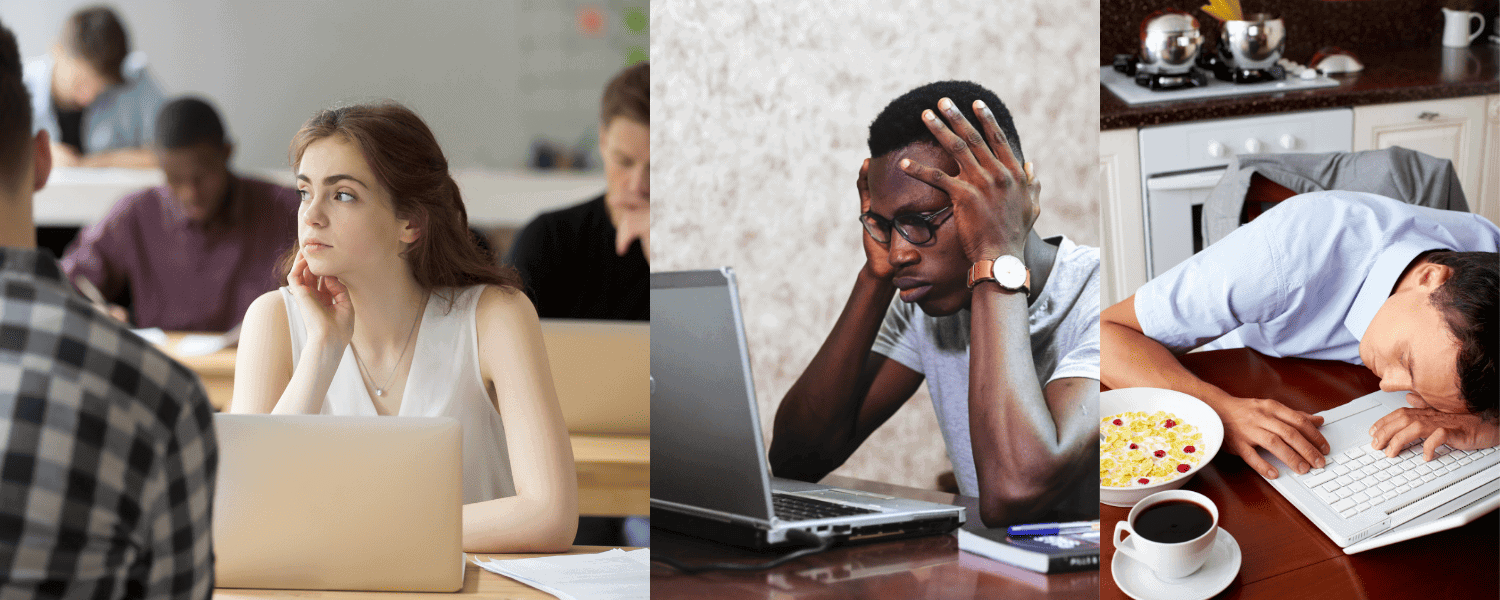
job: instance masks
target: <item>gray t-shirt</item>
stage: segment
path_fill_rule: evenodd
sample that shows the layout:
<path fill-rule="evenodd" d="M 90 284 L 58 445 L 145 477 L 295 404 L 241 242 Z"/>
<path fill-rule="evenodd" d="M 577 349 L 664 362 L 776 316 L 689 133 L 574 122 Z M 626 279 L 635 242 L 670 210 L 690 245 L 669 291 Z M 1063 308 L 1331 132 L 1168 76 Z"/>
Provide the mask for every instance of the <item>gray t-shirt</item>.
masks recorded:
<path fill-rule="evenodd" d="M 978 486 L 970 439 L 968 399 L 971 312 L 966 309 L 945 317 L 927 316 L 917 305 L 896 300 L 891 304 L 872 349 L 924 375 L 962 495 L 978 496 Z M 1099 249 L 1077 245 L 1063 236 L 1046 240 L 1059 246 L 1052 271 L 1038 297 L 1029 310 L 1030 334 L 1037 379 L 1043 388 L 1054 379 L 1078 377 L 1099 380 Z M 1061 503 L 1064 510 L 1094 510 L 1097 502 L 1097 480 L 1088 479 Z"/>

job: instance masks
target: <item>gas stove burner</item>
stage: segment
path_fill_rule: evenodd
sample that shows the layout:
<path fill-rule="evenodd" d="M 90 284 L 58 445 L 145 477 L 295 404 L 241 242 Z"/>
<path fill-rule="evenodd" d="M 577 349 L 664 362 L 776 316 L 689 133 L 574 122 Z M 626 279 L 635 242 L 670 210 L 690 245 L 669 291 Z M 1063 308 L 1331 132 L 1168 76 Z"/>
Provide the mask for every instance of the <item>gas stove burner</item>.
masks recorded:
<path fill-rule="evenodd" d="M 1211 73 L 1217 80 L 1238 84 L 1246 84 L 1284 80 L 1286 76 L 1285 70 L 1280 64 L 1274 65 L 1266 69 L 1244 69 L 1238 68 L 1229 60 L 1221 56 L 1210 54 L 1200 56 L 1196 66 Z"/>
<path fill-rule="evenodd" d="M 1134 55 L 1122 54 L 1115 57 L 1113 65 L 1115 70 L 1132 77 L 1136 85 L 1155 91 L 1174 90 L 1205 86 L 1209 83 L 1207 77 L 1201 69 L 1189 68 L 1186 72 L 1178 73 L 1156 73 L 1146 71 Z"/>
<path fill-rule="evenodd" d="M 1174 74 L 1168 74 L 1137 72 L 1134 78 L 1136 84 L 1152 90 L 1172 90 L 1206 86 L 1208 82 L 1207 77 L 1201 70 L 1191 69 L 1188 73 Z"/>
<path fill-rule="evenodd" d="M 1230 81 L 1237 84 L 1258 83 L 1268 81 L 1278 81 L 1286 79 L 1284 70 L 1279 64 L 1268 69 L 1233 69 Z"/>

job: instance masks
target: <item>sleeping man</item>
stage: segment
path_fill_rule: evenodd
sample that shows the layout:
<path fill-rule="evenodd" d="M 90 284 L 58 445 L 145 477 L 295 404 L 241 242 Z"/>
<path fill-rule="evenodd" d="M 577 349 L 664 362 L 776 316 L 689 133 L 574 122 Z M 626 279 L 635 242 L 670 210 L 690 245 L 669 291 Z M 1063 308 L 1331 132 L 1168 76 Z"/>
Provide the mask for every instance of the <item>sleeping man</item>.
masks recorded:
<path fill-rule="evenodd" d="M 1224 421 L 1224 447 L 1270 479 L 1279 474 L 1254 448 L 1263 448 L 1299 473 L 1324 466 L 1329 445 L 1317 429 L 1323 418 L 1291 409 L 1273 399 L 1235 397 L 1187 372 L 1175 356 L 1192 349 L 1247 347 L 1270 356 L 1335 360 L 1366 366 L 1379 378 L 1382 391 L 1405 391 L 1409 406 L 1388 414 L 1371 427 L 1372 447 L 1392 457 L 1419 438 L 1426 461 L 1444 444 L 1463 451 L 1500 445 L 1496 416 L 1496 298 L 1500 291 L 1500 228 L 1477 215 L 1410 205 L 1380 195 L 1331 190 L 1293 197 L 1144 286 L 1135 295 L 1101 312 L 1102 382 L 1113 388 L 1144 387 L 1167 388 L 1187 393 L 1208 403 Z"/>

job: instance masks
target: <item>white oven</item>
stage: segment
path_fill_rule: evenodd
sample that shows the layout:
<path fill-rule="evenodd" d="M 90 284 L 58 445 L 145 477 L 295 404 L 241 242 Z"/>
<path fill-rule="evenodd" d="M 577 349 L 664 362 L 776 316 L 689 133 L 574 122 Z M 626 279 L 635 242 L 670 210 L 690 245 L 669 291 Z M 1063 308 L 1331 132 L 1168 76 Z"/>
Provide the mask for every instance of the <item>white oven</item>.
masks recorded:
<path fill-rule="evenodd" d="M 1352 108 L 1334 109 L 1147 127 L 1140 129 L 1139 136 L 1145 232 L 1147 279 L 1154 278 L 1202 249 L 1201 210 L 1208 193 L 1220 179 L 1231 157 L 1237 154 L 1348 152 L 1352 147 L 1353 125 Z"/>

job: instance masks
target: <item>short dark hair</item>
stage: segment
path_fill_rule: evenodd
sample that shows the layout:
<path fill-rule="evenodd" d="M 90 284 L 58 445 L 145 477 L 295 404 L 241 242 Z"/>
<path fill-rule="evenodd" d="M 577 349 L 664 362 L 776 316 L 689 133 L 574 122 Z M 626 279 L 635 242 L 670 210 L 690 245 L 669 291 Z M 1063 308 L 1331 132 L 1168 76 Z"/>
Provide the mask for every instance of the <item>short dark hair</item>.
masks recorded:
<path fill-rule="evenodd" d="M 922 111 L 928 109 L 936 110 L 939 99 L 950 98 L 975 129 L 984 132 L 972 108 L 974 100 L 982 100 L 990 109 L 1019 161 L 1025 163 L 1020 140 L 1010 113 L 1003 103 L 994 93 L 980 85 L 967 81 L 941 81 L 924 85 L 908 92 L 890 102 L 870 125 L 868 143 L 871 157 L 879 157 L 917 142 L 940 147 L 935 136 L 928 130 L 921 117 Z"/>
<path fill-rule="evenodd" d="M 122 80 L 121 66 L 129 52 L 128 36 L 118 15 L 108 6 L 96 5 L 80 9 L 71 15 L 64 27 L 61 38 L 63 48 L 72 55 L 81 59 L 101 75 L 118 80 Z"/>
<path fill-rule="evenodd" d="M 18 182 L 30 162 L 32 134 L 32 111 L 30 95 L 23 81 L 22 67 L 17 42 L 13 34 L 4 24 L 0 22 L 0 181 Z"/>
<path fill-rule="evenodd" d="M 206 100 L 197 97 L 185 96 L 174 100 L 163 106 L 158 115 L 156 124 L 155 139 L 158 146 L 165 149 L 179 149 L 203 143 L 222 145 L 226 140 L 224 128 L 217 112 Z"/>
<path fill-rule="evenodd" d="M 615 117 L 625 117 L 649 127 L 650 80 L 649 61 L 642 61 L 619 72 L 606 86 L 601 101 L 600 127 L 607 127 Z"/>
<path fill-rule="evenodd" d="M 1497 391 L 1497 315 L 1497 293 L 1500 289 L 1500 254 L 1492 252 L 1462 252 L 1440 251 L 1425 256 L 1428 262 L 1447 266 L 1453 269 L 1453 274 L 1431 295 L 1431 301 L 1441 311 L 1448 326 L 1459 343 L 1457 367 L 1461 393 L 1470 412 L 1495 416 L 1500 395 Z"/>

